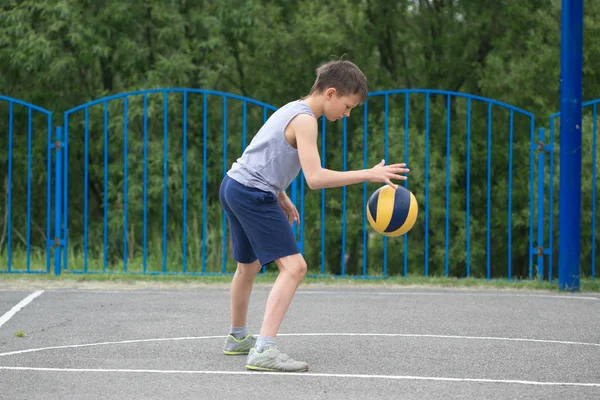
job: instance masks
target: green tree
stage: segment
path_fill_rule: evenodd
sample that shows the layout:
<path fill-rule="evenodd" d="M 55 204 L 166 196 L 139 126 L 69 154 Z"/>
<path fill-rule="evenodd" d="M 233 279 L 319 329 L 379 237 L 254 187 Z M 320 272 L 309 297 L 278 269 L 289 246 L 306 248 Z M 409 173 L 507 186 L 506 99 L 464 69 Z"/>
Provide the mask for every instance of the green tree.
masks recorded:
<path fill-rule="evenodd" d="M 315 1 L 207 0 L 200 2 L 143 0 L 123 1 L 11 0 L 0 5 L 0 81 L 2 93 L 54 111 L 54 126 L 63 125 L 62 113 L 78 105 L 107 96 L 145 89 L 166 88 L 210 89 L 246 96 L 276 106 L 307 94 L 319 64 L 343 56 L 356 62 L 369 78 L 369 90 L 428 88 L 466 93 L 495 99 L 535 114 L 534 128 L 549 128 L 548 116 L 560 108 L 560 1 L 552 0 L 530 2 L 457 0 L 405 0 L 392 3 L 381 0 L 343 0 L 332 6 Z M 228 100 L 225 126 L 223 98 L 208 95 L 206 111 L 202 94 L 174 92 L 167 95 L 168 113 L 164 121 L 164 93 L 149 93 L 144 115 L 144 95 L 118 98 L 107 103 L 108 123 L 105 128 L 103 102 L 88 108 L 87 142 L 84 109 L 69 116 L 69 248 L 79 268 L 86 233 L 92 267 L 102 267 L 105 208 L 107 204 L 109 268 L 122 268 L 124 258 L 137 267 L 144 248 L 144 195 L 146 199 L 147 247 L 151 270 L 162 269 L 164 212 L 166 208 L 167 268 L 179 271 L 185 253 L 189 271 L 198 271 L 205 254 L 209 271 L 221 271 L 221 212 L 217 195 L 224 165 L 230 165 L 259 128 L 265 115 L 263 108 L 247 103 L 246 136 L 243 140 L 243 101 Z M 517 112 L 513 112 L 511 212 L 509 216 L 510 111 L 494 105 L 491 110 L 492 154 L 489 197 L 487 187 L 488 105 L 475 100 L 471 101 L 470 142 L 467 138 L 467 100 L 460 97 L 450 99 L 450 159 L 447 163 L 447 96 L 415 94 L 409 95 L 409 125 L 405 132 L 405 95 L 391 95 L 388 99 L 388 160 L 404 160 L 404 135 L 409 137 L 408 162 L 412 170 L 409 187 L 419 199 L 420 217 L 409 237 L 408 272 L 423 274 L 426 236 L 429 274 L 442 274 L 447 261 L 450 275 L 465 276 L 468 262 L 472 276 L 485 276 L 488 260 L 492 276 L 506 276 L 509 260 L 515 277 L 525 277 L 529 274 L 530 120 Z M 340 273 L 343 261 L 347 273 L 362 273 L 363 252 L 367 250 L 369 274 L 382 271 L 383 238 L 369 230 L 367 248 L 363 248 L 363 185 L 326 190 L 325 264 L 328 272 Z M 48 144 L 43 116 L 34 116 L 32 149 L 32 244 L 41 251 L 46 248 L 46 157 Z M 27 171 L 27 108 L 14 107 L 13 164 L 13 246 L 22 246 L 26 223 Z M 344 145 L 347 169 L 364 168 L 362 110 L 355 110 L 344 131 L 342 122 L 326 123 L 326 150 L 322 156 L 329 168 L 344 169 Z M 600 6 L 591 0 L 585 2 L 584 51 L 584 100 L 600 97 L 600 80 L 595 66 L 600 60 L 600 45 L 594 40 L 600 28 Z M 582 258 L 585 273 L 589 273 L 591 238 L 592 122 L 589 112 L 584 123 L 583 195 Z M 321 261 L 321 193 L 303 189 L 305 255 L 316 273 Z M 367 168 L 377 163 L 385 154 L 384 96 L 369 98 Z M 388 240 L 388 274 L 402 273 L 404 260 L 402 238 Z M 0 172 L 7 181 L 9 136 L 1 136 Z M 558 202 L 558 125 L 555 130 L 555 222 Z M 8 102 L 0 103 L 0 131 L 8 132 Z M 428 227 L 424 225 L 425 159 L 428 163 Z M 448 232 L 446 228 L 446 181 L 451 191 Z M 84 217 L 86 170 L 88 195 L 87 234 Z M 105 131 L 109 148 L 105 190 Z M 488 252 L 488 196 L 490 200 L 490 246 Z M 554 224 L 554 264 L 558 243 Z M 340 245 L 343 226 L 346 234 L 345 249 Z M 6 215 L 7 190 L 0 212 Z M 165 122 L 169 133 L 166 146 L 163 139 Z M 467 182 L 470 188 L 467 227 Z M 226 158 L 222 140 L 227 129 Z M 202 221 L 204 194 L 207 219 Z M 183 216 L 184 184 L 187 209 Z M 184 100 L 187 134 L 184 140 Z M 205 111 L 208 138 L 204 142 Z M 367 185 L 368 196 L 377 185 Z M 509 231 L 512 241 L 509 259 Z M 471 243 L 467 253 L 467 232 Z"/>

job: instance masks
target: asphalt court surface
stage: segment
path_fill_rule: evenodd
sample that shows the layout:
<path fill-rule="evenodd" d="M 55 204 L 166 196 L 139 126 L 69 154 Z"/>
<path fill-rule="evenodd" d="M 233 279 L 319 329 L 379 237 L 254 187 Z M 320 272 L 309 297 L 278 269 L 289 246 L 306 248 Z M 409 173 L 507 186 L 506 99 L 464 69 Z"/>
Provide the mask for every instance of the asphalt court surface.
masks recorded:
<path fill-rule="evenodd" d="M 600 295 L 520 291 L 364 286 L 301 285 L 285 318 L 277 341 L 282 351 L 309 363 L 309 372 L 295 374 L 246 371 L 244 366 L 245 356 L 223 356 L 221 346 L 229 327 L 229 290 L 226 286 L 125 288 L 107 283 L 95 288 L 12 287 L 0 282 L 0 399 L 346 399 L 600 399 Z M 251 331 L 258 332 L 270 286 L 260 285 L 252 293 L 248 321 Z"/>

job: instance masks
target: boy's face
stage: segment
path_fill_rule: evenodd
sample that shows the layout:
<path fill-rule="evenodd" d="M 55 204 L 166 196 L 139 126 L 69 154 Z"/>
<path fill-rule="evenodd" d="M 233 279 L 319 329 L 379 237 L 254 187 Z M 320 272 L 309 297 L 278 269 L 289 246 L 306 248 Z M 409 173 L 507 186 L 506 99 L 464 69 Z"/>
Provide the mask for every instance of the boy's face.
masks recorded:
<path fill-rule="evenodd" d="M 359 105 L 360 101 L 360 95 L 350 95 L 338 96 L 335 88 L 329 88 L 325 93 L 325 97 L 326 101 L 324 107 L 324 116 L 330 121 L 335 121 L 343 118 L 344 116 L 349 117 L 352 109 Z"/>

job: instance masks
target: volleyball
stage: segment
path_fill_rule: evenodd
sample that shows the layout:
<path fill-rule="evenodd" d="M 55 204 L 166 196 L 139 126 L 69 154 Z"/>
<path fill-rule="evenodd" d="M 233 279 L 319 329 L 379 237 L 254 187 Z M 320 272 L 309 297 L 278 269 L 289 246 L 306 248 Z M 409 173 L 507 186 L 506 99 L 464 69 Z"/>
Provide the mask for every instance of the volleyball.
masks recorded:
<path fill-rule="evenodd" d="M 366 207 L 367 218 L 372 228 L 379 233 L 386 236 L 394 237 L 403 235 L 412 229 L 415 223 L 418 213 L 418 204 L 414 194 L 404 187 L 399 185 L 396 189 L 388 185 L 385 185 L 376 190 L 370 197 Z"/>

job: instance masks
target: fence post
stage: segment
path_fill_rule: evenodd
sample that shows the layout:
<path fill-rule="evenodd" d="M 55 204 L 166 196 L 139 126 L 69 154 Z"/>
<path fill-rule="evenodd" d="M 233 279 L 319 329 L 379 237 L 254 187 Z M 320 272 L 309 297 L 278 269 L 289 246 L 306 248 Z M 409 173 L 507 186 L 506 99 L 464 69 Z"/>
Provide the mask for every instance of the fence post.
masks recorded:
<path fill-rule="evenodd" d="M 545 192 L 544 187 L 544 168 L 545 164 L 544 139 L 544 128 L 540 128 L 538 131 L 538 142 L 536 146 L 536 149 L 538 153 L 538 208 L 537 212 L 538 216 L 537 235 L 537 246 L 534 250 L 537 255 L 537 272 L 540 280 L 544 280 L 544 219 L 545 216 L 544 209 Z M 532 279 L 531 270 L 529 279 Z"/>
<path fill-rule="evenodd" d="M 583 25 L 583 0 L 568 1 L 562 0 L 561 28 L 561 48 L 560 101 L 561 118 L 560 131 L 560 171 L 559 206 L 559 290 L 580 291 L 581 223 L 581 147 L 582 135 L 581 131 L 582 115 L 582 47 Z"/>
<path fill-rule="evenodd" d="M 57 127 L 55 141 L 52 147 L 55 151 L 55 181 L 54 228 L 54 241 L 53 245 L 54 259 L 54 273 L 57 277 L 61 272 L 61 257 L 64 241 L 61 237 L 61 229 L 62 217 L 61 213 L 62 203 L 62 159 L 63 155 L 62 148 L 63 144 L 62 137 L 62 127 Z"/>

